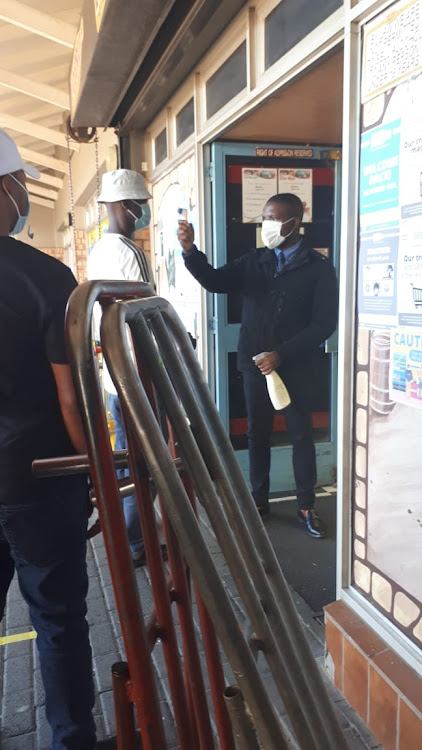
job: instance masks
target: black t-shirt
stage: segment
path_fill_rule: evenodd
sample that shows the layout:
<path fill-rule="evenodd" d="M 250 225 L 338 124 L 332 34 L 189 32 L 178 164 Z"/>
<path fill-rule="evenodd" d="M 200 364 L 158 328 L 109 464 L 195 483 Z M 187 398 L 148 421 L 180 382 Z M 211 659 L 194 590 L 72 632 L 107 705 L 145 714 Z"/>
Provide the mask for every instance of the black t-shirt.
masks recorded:
<path fill-rule="evenodd" d="M 31 460 L 74 453 L 62 419 L 54 377 L 50 363 L 61 364 L 67 363 L 64 330 L 64 320 L 67 301 L 77 283 L 71 271 L 63 263 L 15 239 L 2 236 L 0 240 L 0 504 L 28 503 L 42 495 L 43 480 L 31 478 Z"/>

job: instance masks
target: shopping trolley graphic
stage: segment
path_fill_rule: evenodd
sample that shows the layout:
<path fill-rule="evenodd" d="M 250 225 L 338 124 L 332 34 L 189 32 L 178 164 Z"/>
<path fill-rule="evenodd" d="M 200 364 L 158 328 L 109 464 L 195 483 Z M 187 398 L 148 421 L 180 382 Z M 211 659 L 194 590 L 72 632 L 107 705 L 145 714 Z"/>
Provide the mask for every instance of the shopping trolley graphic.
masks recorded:
<path fill-rule="evenodd" d="M 422 307 L 422 288 L 416 287 L 411 283 L 413 295 L 413 301 L 416 308 L 418 308 Z"/>

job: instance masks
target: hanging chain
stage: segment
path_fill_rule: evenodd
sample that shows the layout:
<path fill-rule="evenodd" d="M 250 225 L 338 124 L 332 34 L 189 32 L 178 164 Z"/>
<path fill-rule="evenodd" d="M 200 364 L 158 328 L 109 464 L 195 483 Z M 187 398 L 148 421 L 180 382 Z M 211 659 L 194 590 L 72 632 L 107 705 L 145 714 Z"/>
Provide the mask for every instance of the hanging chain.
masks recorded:
<path fill-rule="evenodd" d="M 99 154 L 99 139 L 97 134 L 94 139 L 95 147 L 95 159 L 96 181 L 96 193 L 97 201 L 99 197 L 100 193 L 100 177 Z M 97 202 L 97 211 L 98 233 L 98 240 L 101 239 L 101 205 Z"/>
<path fill-rule="evenodd" d="M 67 152 L 67 158 L 69 170 L 68 180 L 70 208 L 72 227 L 71 238 L 72 236 L 71 245 L 72 257 L 70 260 L 70 265 L 75 273 L 76 267 L 76 237 L 75 214 L 73 184 L 71 164 L 71 160 L 70 137 L 68 132 L 66 132 Z"/>

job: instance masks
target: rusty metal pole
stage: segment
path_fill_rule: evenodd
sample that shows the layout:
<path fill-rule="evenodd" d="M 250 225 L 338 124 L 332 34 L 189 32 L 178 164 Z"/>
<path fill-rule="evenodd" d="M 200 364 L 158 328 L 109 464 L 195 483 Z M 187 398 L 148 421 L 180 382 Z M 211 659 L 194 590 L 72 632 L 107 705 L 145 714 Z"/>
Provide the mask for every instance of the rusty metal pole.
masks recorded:
<path fill-rule="evenodd" d="M 128 664 L 125 662 L 118 662 L 112 665 L 112 682 L 116 720 L 117 746 L 117 750 L 136 750 L 136 740 L 134 714 L 133 705 L 128 694 L 128 686 L 130 679 Z"/>
<path fill-rule="evenodd" d="M 229 686 L 224 692 L 224 696 L 233 728 L 234 734 L 239 750 L 260 750 L 259 743 L 252 722 L 251 717 L 247 710 L 241 691 L 237 686 Z"/>

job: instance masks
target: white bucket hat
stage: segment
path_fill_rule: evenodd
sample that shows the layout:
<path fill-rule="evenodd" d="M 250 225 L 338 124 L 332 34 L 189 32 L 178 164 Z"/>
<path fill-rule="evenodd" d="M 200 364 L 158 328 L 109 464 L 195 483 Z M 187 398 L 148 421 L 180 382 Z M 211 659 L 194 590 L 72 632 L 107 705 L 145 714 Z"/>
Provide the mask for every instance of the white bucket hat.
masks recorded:
<path fill-rule="evenodd" d="M 0 176 L 2 176 L 22 170 L 32 178 L 39 179 L 40 175 L 39 171 L 34 167 L 23 162 L 16 145 L 14 141 L 4 130 L 0 129 Z"/>
<path fill-rule="evenodd" d="M 146 187 L 145 181 L 142 175 L 134 170 L 122 169 L 117 169 L 103 174 L 102 179 L 102 186 L 101 193 L 97 200 L 98 203 L 111 203 L 123 200 L 146 200 L 152 197 Z"/>

